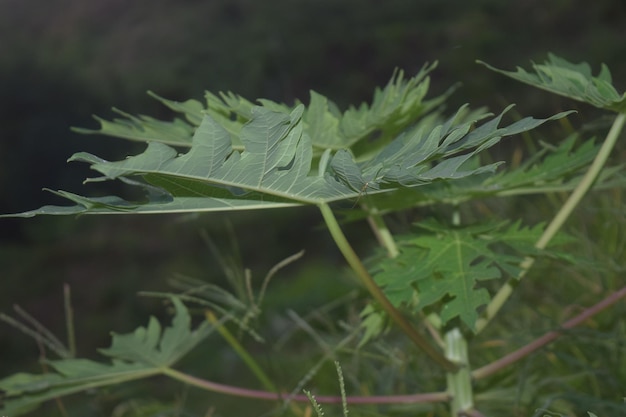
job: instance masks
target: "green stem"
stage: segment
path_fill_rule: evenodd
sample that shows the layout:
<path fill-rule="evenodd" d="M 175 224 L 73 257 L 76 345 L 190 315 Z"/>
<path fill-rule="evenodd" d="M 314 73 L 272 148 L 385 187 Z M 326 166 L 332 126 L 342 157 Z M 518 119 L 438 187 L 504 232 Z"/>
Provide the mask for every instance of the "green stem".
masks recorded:
<path fill-rule="evenodd" d="M 544 249 L 552 238 L 554 237 L 591 187 L 604 167 L 613 148 L 626 121 L 626 113 L 620 113 L 616 118 L 604 142 L 592 164 L 586 174 L 552 221 L 536 244 L 536 248 Z"/>
<path fill-rule="evenodd" d="M 605 165 L 626 121 L 626 113 L 619 113 L 614 121 L 612 126 L 606 137 L 604 142 L 594 160 L 585 175 L 548 226 L 540 238 L 534 246 L 539 249 L 544 249 L 560 229 L 566 221 L 596 180 L 601 171 Z M 476 324 L 476 333 L 482 331 L 498 312 L 511 295 L 516 284 L 527 272 L 534 265 L 534 258 L 527 258 L 521 265 L 522 271 L 516 279 L 509 280 L 496 294 L 492 299 L 485 311 L 484 317 L 478 320 Z"/>
<path fill-rule="evenodd" d="M 265 389 L 273 392 L 277 392 L 276 388 L 269 378 L 264 372 L 254 359 L 241 345 L 238 341 L 228 330 L 222 322 L 221 324 L 212 311 L 206 309 L 205 314 L 206 320 L 215 326 L 221 335 L 230 345 L 233 349 L 241 358 L 261 383 Z"/>
<path fill-rule="evenodd" d="M 448 391 L 452 397 L 451 406 L 451 416 L 458 416 L 465 412 L 474 408 L 473 399 L 472 383 L 471 379 L 468 356 L 468 348 L 466 339 L 458 328 L 454 328 L 444 334 L 444 338 L 446 346 L 445 350 L 447 358 L 460 366 L 457 372 L 447 372 L 447 381 Z"/>
<path fill-rule="evenodd" d="M 385 310 L 389 316 L 413 342 L 436 362 L 449 372 L 455 371 L 458 367 L 453 363 L 446 359 L 444 355 L 432 346 L 403 316 L 392 304 L 375 282 L 347 240 L 340 227 L 331 209 L 326 203 L 321 203 L 319 207 L 326 224 L 337 246 L 340 250 L 348 263 L 362 283 L 373 297 L 381 306 Z"/>
<path fill-rule="evenodd" d="M 400 253 L 392 235 L 377 208 L 371 208 L 369 211 L 368 222 L 380 244 L 386 249 L 389 257 L 394 258 Z"/>

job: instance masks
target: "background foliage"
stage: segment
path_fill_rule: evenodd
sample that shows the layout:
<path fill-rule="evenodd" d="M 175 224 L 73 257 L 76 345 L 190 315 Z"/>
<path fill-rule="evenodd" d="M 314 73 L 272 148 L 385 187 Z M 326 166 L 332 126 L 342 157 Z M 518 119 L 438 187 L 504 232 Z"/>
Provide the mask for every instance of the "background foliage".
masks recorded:
<path fill-rule="evenodd" d="M 279 101 L 307 100 L 309 88 L 328 96 L 341 106 L 369 99 L 373 87 L 384 84 L 397 66 L 412 76 L 427 61 L 441 61 L 433 76 L 433 91 L 440 94 L 457 81 L 464 83 L 450 101 L 453 106 L 470 97 L 472 105 L 487 105 L 495 112 L 516 101 L 521 113 L 542 117 L 577 105 L 532 90 L 473 64 L 477 58 L 504 69 L 543 59 L 549 50 L 572 61 L 605 62 L 612 70 L 616 84 L 624 90 L 626 67 L 623 27 L 626 5 L 621 1 L 524 1 L 509 4 L 494 0 L 472 2 L 338 1 L 219 1 L 182 3 L 169 0 L 149 1 L 52 1 L 0 3 L 0 213 L 15 212 L 38 207 L 46 196 L 40 191 L 41 185 L 81 192 L 86 168 L 78 164 L 65 165 L 63 161 L 76 151 L 85 150 L 113 159 L 130 152 L 131 142 L 99 141 L 69 132 L 69 126 L 97 127 L 90 114 L 109 116 L 111 104 L 129 112 L 165 117 L 170 114 L 144 93 L 149 89 L 169 99 L 200 98 L 204 90 L 232 90 L 248 98 L 265 97 Z M 183 222 L 178 217 L 3 220 L 0 235 L 0 310 L 7 311 L 17 302 L 58 333 L 63 330 L 61 286 L 65 281 L 72 286 L 82 353 L 108 344 L 108 331 L 127 332 L 160 308 L 156 302 L 136 297 L 137 290 L 168 289 L 167 280 L 181 275 L 224 283 L 228 281 L 203 235 L 223 242 L 228 236 L 239 241 L 237 250 L 219 249 L 235 272 L 249 267 L 260 277 L 275 263 L 301 248 L 325 260 L 319 264 L 295 263 L 273 282 L 275 292 L 267 301 L 267 310 L 281 312 L 296 305 L 302 315 L 349 290 L 349 281 L 322 281 L 318 277 L 336 275 L 343 265 L 325 233 L 315 228 L 319 221 L 316 211 L 285 211 L 273 213 L 240 213 L 227 216 L 233 227 L 225 227 L 225 214 L 203 216 L 195 222 Z M 544 306 L 585 305 L 622 272 L 624 212 L 597 214 L 604 205 L 619 206 L 622 196 L 618 192 L 593 198 L 574 220 L 584 227 L 584 253 L 607 264 L 615 275 L 599 274 L 594 267 L 573 271 L 570 278 L 536 283 L 519 294 Z M 585 347 L 558 350 L 527 363 L 526 367 L 565 369 L 587 361 L 580 373 L 620 362 L 601 339 L 594 339 Z M 39 354 L 32 342 L 4 325 L 0 326 L 0 351 L 2 376 L 23 367 Z M 554 324 L 539 307 L 505 323 L 517 338 L 528 340 Z M 534 212 L 551 211 L 550 202 L 527 199 L 514 207 L 484 206 L 486 215 L 492 210 L 532 218 Z M 212 366 L 227 379 L 236 362 L 217 347 Z M 304 342 L 282 364 L 296 363 L 304 352 L 316 355 Z M 588 356 L 596 349 L 606 349 L 611 363 L 594 363 Z M 567 392 L 573 385 L 557 377 L 541 382 Z M 591 396 L 600 397 L 610 389 L 591 380 Z M 284 329 L 280 316 L 269 314 L 269 328 Z M 573 120 L 585 129 L 594 112 L 586 109 L 585 116 Z M 572 282 L 590 290 L 581 295 Z M 258 236 L 263 236 L 263 251 L 258 251 Z M 603 381 L 618 384 L 613 373 Z M 409 372 L 391 367 L 389 372 Z M 311 364 L 299 363 L 303 371 Z M 534 390 L 519 390 L 530 396 Z"/>

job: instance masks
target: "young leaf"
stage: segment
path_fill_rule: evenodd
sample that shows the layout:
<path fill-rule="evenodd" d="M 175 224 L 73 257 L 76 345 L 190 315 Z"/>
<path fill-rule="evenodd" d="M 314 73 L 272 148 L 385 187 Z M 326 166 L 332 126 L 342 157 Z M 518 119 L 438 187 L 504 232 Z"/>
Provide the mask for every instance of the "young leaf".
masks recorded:
<path fill-rule="evenodd" d="M 538 253 L 532 246 L 541 234 L 543 226 L 539 225 L 532 228 L 522 228 L 519 223 L 508 226 L 504 223 L 479 225 L 462 228 L 450 229 L 435 222 L 426 222 L 418 225 L 427 232 L 407 240 L 400 250 L 400 256 L 383 261 L 374 277 L 393 304 L 398 306 L 403 304 L 418 310 L 440 303 L 441 307 L 440 314 L 443 324 L 458 316 L 472 330 L 478 317 L 477 309 L 489 302 L 490 296 L 486 289 L 478 286 L 479 281 L 491 280 L 501 278 L 504 272 L 510 276 L 516 276 L 520 273 L 519 265 L 526 255 Z M 497 248 L 503 245 L 509 249 L 505 252 Z"/>
<path fill-rule="evenodd" d="M 497 69 L 481 61 L 477 61 L 492 70 L 522 82 L 560 95 L 591 104 L 596 107 L 622 112 L 626 112 L 626 93 L 620 95 L 612 84 L 611 74 L 607 66 L 602 64 L 601 70 L 598 76 L 593 76 L 590 66 L 585 62 L 577 64 L 569 62 L 550 53 L 548 59 L 543 65 L 533 63 L 534 73 L 528 72 L 518 66 L 516 73 Z"/>
<path fill-rule="evenodd" d="M 122 335 L 114 334 L 111 347 L 100 351 L 112 359 L 110 364 L 84 359 L 67 359 L 47 361 L 48 365 L 56 371 L 39 375 L 33 374 L 19 373 L 0 380 L 0 389 L 3 393 L 0 412 L 6 415 L 17 416 L 31 410 L 41 403 L 51 399 L 94 388 L 111 385 L 152 376 L 161 373 L 163 369 L 169 367 L 201 342 L 214 330 L 205 320 L 195 331 L 190 331 L 190 316 L 184 304 L 177 297 L 171 297 L 176 312 L 171 325 L 162 330 L 160 324 L 154 317 L 150 318 L 148 326 L 136 329 L 133 333 Z"/>

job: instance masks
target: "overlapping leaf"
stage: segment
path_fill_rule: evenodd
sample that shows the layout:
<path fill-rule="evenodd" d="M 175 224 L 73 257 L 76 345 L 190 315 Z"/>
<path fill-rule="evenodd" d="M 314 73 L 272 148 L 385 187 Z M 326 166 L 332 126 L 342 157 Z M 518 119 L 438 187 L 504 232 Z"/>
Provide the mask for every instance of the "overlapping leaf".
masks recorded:
<path fill-rule="evenodd" d="M 363 192 L 374 193 L 427 184 L 440 179 L 457 179 L 494 170 L 497 164 L 470 167 L 465 163 L 479 152 L 492 146 L 504 137 L 532 129 L 548 120 L 563 117 L 565 112 L 546 119 L 525 118 L 506 127 L 498 127 L 505 112 L 475 128 L 476 121 L 467 120 L 464 107 L 442 124 L 433 126 L 431 122 L 417 125 L 400 135 L 368 160 L 357 163 L 349 150 L 325 151 L 316 172 L 312 172 L 313 153 L 310 138 L 303 130 L 303 105 L 288 113 L 270 110 L 265 107 L 254 107 L 251 112 L 251 120 L 240 130 L 238 140 L 244 150 L 236 150 L 231 133 L 210 116 L 206 115 L 194 135 L 191 149 L 183 155 L 162 142 L 150 142 L 144 153 L 112 163 L 87 153 L 77 153 L 70 160 L 87 162 L 104 176 L 89 181 L 119 180 L 146 189 L 148 201 L 132 203 L 116 197 L 88 198 L 65 192 L 57 192 L 80 206 L 73 208 L 57 208 L 49 206 L 19 215 L 25 217 L 41 214 L 190 212 L 282 207 L 301 204 L 318 204 L 359 197 Z M 479 120 L 487 118 L 488 114 L 474 115 Z"/>
<path fill-rule="evenodd" d="M 519 67 L 513 72 L 497 69 L 483 62 L 478 62 L 495 71 L 520 81 L 539 88 L 602 108 L 620 112 L 626 112 L 626 92 L 620 95 L 612 84 L 612 78 L 608 67 L 602 63 L 600 74 L 593 76 L 590 66 L 586 62 L 574 64 L 552 54 L 548 54 L 548 60 L 543 64 L 533 64 L 534 74 Z"/>
<path fill-rule="evenodd" d="M 102 133 L 115 137 L 142 142 L 155 141 L 177 146 L 190 146 L 195 127 L 182 119 L 177 118 L 170 122 L 159 120 L 146 115 L 134 116 L 117 109 L 113 110 L 125 118 L 116 118 L 111 121 L 95 116 L 96 120 L 101 124 L 100 130 L 94 131 L 89 129 L 73 128 L 74 131 L 85 134 Z"/>
<path fill-rule="evenodd" d="M 309 136 L 303 134 L 301 119 L 303 106 L 299 106 L 288 114 L 271 111 L 262 107 L 255 107 L 251 120 L 242 128 L 240 139 L 245 148 L 243 152 L 234 151 L 229 133 L 211 117 L 206 116 L 196 132 L 192 148 L 185 154 L 180 155 L 172 148 L 157 142 L 150 143 L 144 153 L 118 162 L 107 162 L 85 153 L 75 155 L 73 159 L 92 163 L 92 168 L 105 175 L 106 179 L 111 179 L 138 174 L 144 175 L 146 180 L 165 189 L 174 197 L 184 197 L 229 198 L 233 200 L 253 200 L 262 203 L 308 202 L 313 203 L 329 198 L 336 198 L 355 193 L 349 187 L 326 176 L 310 176 L 312 153 Z"/>
<path fill-rule="evenodd" d="M 311 91 L 309 104 L 304 113 L 304 129 L 311 138 L 315 155 L 328 148 L 336 150 L 350 147 L 367 138 L 376 131 L 379 135 L 378 143 L 384 144 L 402 130 L 441 105 L 450 92 L 429 100 L 425 100 L 429 85 L 429 73 L 436 67 L 436 63 L 432 65 L 425 65 L 419 73 L 406 80 L 402 71 L 396 71 L 384 89 L 376 89 L 370 105 L 364 103 L 357 107 L 351 107 L 342 113 L 334 103 L 318 93 Z M 215 120 L 230 133 L 236 147 L 238 146 L 237 139 L 242 128 L 252 117 L 252 110 L 255 106 L 251 101 L 230 92 L 217 94 L 206 92 L 205 97 L 206 105 L 194 99 L 181 102 L 169 101 L 151 92 L 150 95 L 172 110 L 184 116 L 170 122 L 158 120 L 144 115 L 138 117 L 113 109 L 124 118 L 117 118 L 111 121 L 96 117 L 101 126 L 99 130 L 75 128 L 77 132 L 90 134 L 97 133 L 132 140 L 146 142 L 159 142 L 171 145 L 186 147 L 191 146 L 191 139 L 195 130 L 202 122 L 204 115 L 208 115 Z M 260 99 L 259 103 L 267 109 L 279 112 L 290 112 L 293 108 L 268 100 Z"/>
<path fill-rule="evenodd" d="M 542 225 L 524 229 L 520 224 L 507 225 L 503 223 L 478 225 L 462 228 L 450 229 L 434 222 L 426 222 L 419 225 L 423 230 L 422 234 L 405 242 L 401 247 L 400 255 L 393 259 L 384 259 L 374 277 L 393 304 L 398 305 L 405 305 L 418 310 L 439 304 L 441 318 L 444 324 L 457 316 L 472 329 L 478 317 L 478 309 L 490 301 L 490 293 L 478 282 L 500 278 L 506 275 L 516 277 L 520 273 L 519 265 L 525 256 L 537 253 L 533 246 L 542 232 Z M 498 250 L 505 246 L 507 251 Z"/>
<path fill-rule="evenodd" d="M 193 332 L 190 328 L 190 318 L 186 308 L 179 299 L 172 297 L 176 312 L 171 326 L 162 329 L 160 323 L 152 316 L 147 327 L 140 327 L 130 334 L 120 335 L 114 334 L 111 348 L 100 350 L 112 359 L 111 363 L 102 363 L 85 359 L 66 359 L 46 362 L 55 372 L 36 374 L 19 373 L 0 380 L 0 390 L 3 392 L 0 413 L 12 416 L 20 415 L 31 410 L 41 403 L 54 398 L 98 387 L 115 384 L 159 374 L 163 368 L 169 367 L 208 336 L 213 329 L 206 321 Z"/>
<path fill-rule="evenodd" d="M 587 168 L 597 154 L 599 146 L 591 138 L 576 146 L 578 139 L 577 135 L 572 135 L 556 146 L 543 145 L 519 166 L 512 168 L 505 166 L 495 174 L 474 175 L 451 182 L 434 182 L 418 188 L 403 188 L 388 194 L 368 196 L 381 213 L 388 213 L 416 206 L 424 206 L 440 203 L 451 203 L 456 204 L 473 199 L 494 196 L 524 195 L 570 191 L 575 188 Z M 593 185 L 594 189 L 605 189 L 624 184 L 623 165 L 605 168 Z M 468 167 L 478 167 L 478 161 L 474 160 L 467 163 Z M 349 214 L 355 217 L 363 215 L 355 212 Z"/>
<path fill-rule="evenodd" d="M 403 71 L 397 71 L 384 89 L 376 89 L 371 106 L 364 103 L 357 107 L 351 107 L 342 114 L 334 103 L 318 93 L 312 91 L 309 105 L 304 115 L 306 130 L 312 138 L 313 147 L 338 150 L 345 148 L 352 148 L 361 141 L 368 138 L 376 132 L 378 144 L 385 144 L 408 126 L 442 104 L 448 93 L 430 100 L 425 100 L 429 85 L 428 73 L 434 69 L 436 65 L 427 65 L 415 76 L 405 81 Z M 366 143 L 368 152 L 372 147 L 373 143 Z M 361 152 L 357 149 L 352 149 L 356 154 Z"/>

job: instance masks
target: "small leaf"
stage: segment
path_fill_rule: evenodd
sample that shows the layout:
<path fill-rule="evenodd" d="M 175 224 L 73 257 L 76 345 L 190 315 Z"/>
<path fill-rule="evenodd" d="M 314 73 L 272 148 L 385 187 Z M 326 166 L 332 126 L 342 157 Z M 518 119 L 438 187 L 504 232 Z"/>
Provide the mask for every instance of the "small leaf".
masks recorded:
<path fill-rule="evenodd" d="M 176 146 L 190 146 L 192 136 L 195 128 L 179 118 L 171 122 L 161 121 L 148 116 L 140 116 L 136 117 L 117 109 L 113 110 L 127 119 L 121 119 L 117 118 L 112 121 L 108 121 L 99 117 L 94 118 L 101 123 L 101 128 L 98 130 L 87 129 L 81 128 L 72 128 L 73 131 L 85 134 L 101 134 L 141 142 L 155 141 Z"/>
<path fill-rule="evenodd" d="M 113 334 L 112 347 L 98 350 L 102 353 L 110 357 L 138 363 L 142 363 L 158 367 L 170 366 L 183 356 L 201 340 L 204 334 L 190 331 L 191 318 L 186 308 L 178 298 L 171 296 L 176 312 L 172 322 L 172 326 L 165 328 L 162 332 L 159 322 L 154 317 L 150 318 L 148 326 L 137 328 L 133 333 L 122 335 Z"/>
<path fill-rule="evenodd" d="M 481 61 L 479 63 L 494 71 L 530 85 L 567 97 L 590 104 L 596 107 L 622 112 L 626 111 L 626 93 L 620 95 L 611 82 L 611 75 L 609 69 L 603 64 L 599 75 L 594 77 L 590 67 L 586 62 L 577 64 L 569 62 L 550 53 L 548 59 L 544 64 L 533 64 L 534 73 L 528 72 L 518 66 L 516 73 L 497 69 Z"/>
<path fill-rule="evenodd" d="M 17 416 L 36 408 L 40 404 L 51 399 L 103 386 L 117 384 L 158 374 L 158 370 L 142 364 L 114 361 L 111 365 L 101 364 L 87 359 L 65 359 L 63 360 L 46 362 L 58 372 L 35 375 L 23 373 L 16 374 L 0 380 L 0 390 L 4 391 L 2 404 L 0 411 L 6 415 Z"/>
<path fill-rule="evenodd" d="M 172 324 L 163 330 L 161 324 L 153 316 L 146 327 L 139 327 L 132 333 L 121 335 L 114 334 L 111 347 L 99 350 L 111 358 L 111 363 L 102 363 L 86 359 L 65 359 L 45 362 L 55 371 L 39 375 L 22 373 L 15 374 L 0 380 L 0 389 L 3 393 L 1 412 L 7 415 L 17 416 L 36 408 L 39 404 L 51 399 L 102 386 L 118 384 L 159 374 L 163 369 L 172 365 L 204 339 L 214 330 L 205 320 L 194 332 L 190 328 L 190 316 L 184 304 L 176 297 L 170 297 L 176 311 Z"/>
<path fill-rule="evenodd" d="M 538 187 L 552 185 L 556 186 L 574 178 L 582 170 L 588 167 L 597 153 L 598 149 L 593 140 L 588 140 L 574 150 L 574 146 L 578 138 L 575 134 L 565 139 L 557 148 L 543 147 L 520 166 L 512 170 L 507 170 L 485 181 L 484 186 L 489 189 L 510 190 L 523 187 Z"/>

